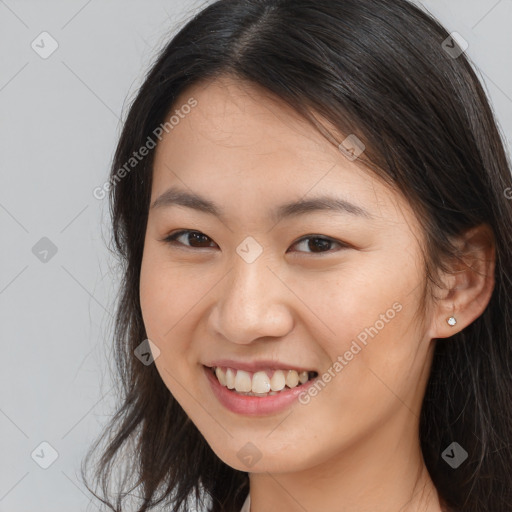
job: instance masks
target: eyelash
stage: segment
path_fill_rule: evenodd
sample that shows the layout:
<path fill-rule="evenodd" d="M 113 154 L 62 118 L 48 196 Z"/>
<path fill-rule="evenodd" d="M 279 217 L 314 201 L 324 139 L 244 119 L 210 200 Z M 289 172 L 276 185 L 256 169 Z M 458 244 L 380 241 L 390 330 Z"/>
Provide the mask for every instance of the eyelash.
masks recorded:
<path fill-rule="evenodd" d="M 182 244 L 175 239 L 179 238 L 182 235 L 194 233 L 202 235 L 211 240 L 211 238 L 198 231 L 194 230 L 182 230 L 172 233 L 165 237 L 162 241 L 171 245 L 179 244 L 189 249 L 204 249 L 210 247 L 203 247 L 197 248 L 189 246 Z M 313 235 L 309 235 L 301 238 L 292 245 L 295 245 L 304 241 L 311 240 L 321 240 L 327 242 L 333 243 L 339 245 L 341 249 L 351 248 L 349 244 L 339 241 L 333 239 L 329 237 Z M 306 251 L 305 252 L 311 254 L 318 254 L 329 253 L 334 252 L 330 250 L 328 251 L 322 251 L 318 252 Z M 298 251 L 303 252 L 305 251 Z"/>

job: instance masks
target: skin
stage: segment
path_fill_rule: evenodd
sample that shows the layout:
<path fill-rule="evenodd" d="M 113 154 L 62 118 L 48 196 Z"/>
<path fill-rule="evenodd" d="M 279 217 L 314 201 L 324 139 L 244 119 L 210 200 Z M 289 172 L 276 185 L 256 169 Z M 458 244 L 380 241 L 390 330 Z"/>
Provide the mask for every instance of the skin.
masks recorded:
<path fill-rule="evenodd" d="M 287 106 L 259 88 L 225 77 L 188 88 L 175 103 L 179 107 L 192 96 L 199 102 L 159 143 L 155 156 L 151 203 L 172 185 L 203 195 L 225 209 L 225 220 L 179 205 L 150 209 L 140 279 L 140 299 L 147 336 L 161 351 L 155 362 L 162 379 L 221 460 L 238 470 L 250 472 L 251 511 L 417 511 L 440 512 L 442 505 L 424 464 L 418 438 L 418 421 L 436 338 L 449 337 L 480 316 L 492 293 L 493 251 L 479 229 L 468 235 L 472 266 L 460 263 L 455 274 L 442 276 L 447 289 L 435 290 L 439 300 L 420 307 L 425 285 L 425 271 L 421 248 L 424 238 L 419 222 L 407 200 L 341 152 Z M 296 402 L 282 412 L 257 417 L 235 414 L 219 403 L 205 378 L 202 365 L 223 357 L 247 361 L 268 358 L 315 370 L 321 375 L 350 348 L 352 341 L 397 303 L 403 307 L 306 406 Z M 371 219 L 338 212 L 312 212 L 275 223 L 268 213 L 279 204 L 324 193 L 335 194 L 369 211 Z M 263 253 L 249 264 L 235 250 L 248 235 L 258 241 Z M 262 457 L 249 469 L 237 453 L 250 440 Z M 179 229 L 197 230 L 207 236 L 201 241 L 184 234 L 172 245 L 161 240 Z M 306 235 L 333 238 L 333 243 L 315 253 L 315 240 L 298 241 Z M 445 320 L 454 312 L 458 323 L 452 328 Z"/>

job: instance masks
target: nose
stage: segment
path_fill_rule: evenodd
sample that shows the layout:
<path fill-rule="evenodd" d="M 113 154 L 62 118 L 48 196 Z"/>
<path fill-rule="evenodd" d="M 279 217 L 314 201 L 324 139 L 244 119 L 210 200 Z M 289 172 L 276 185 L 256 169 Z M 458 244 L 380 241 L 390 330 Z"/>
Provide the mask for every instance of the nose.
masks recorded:
<path fill-rule="evenodd" d="M 230 342 L 240 344 L 249 344 L 261 338 L 281 338 L 285 336 L 293 329 L 294 323 L 293 316 L 291 312 L 290 303 L 294 295 L 286 285 L 279 277 L 277 272 L 269 267 L 268 261 L 261 257 L 249 264 L 241 258 L 235 258 L 234 266 L 217 288 L 216 301 L 211 311 L 210 324 L 216 335 L 220 335 Z"/>

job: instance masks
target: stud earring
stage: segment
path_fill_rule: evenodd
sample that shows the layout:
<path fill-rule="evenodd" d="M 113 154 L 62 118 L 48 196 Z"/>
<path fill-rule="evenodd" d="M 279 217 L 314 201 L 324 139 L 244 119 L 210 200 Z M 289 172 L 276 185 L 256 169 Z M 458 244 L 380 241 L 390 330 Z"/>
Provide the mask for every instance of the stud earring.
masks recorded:
<path fill-rule="evenodd" d="M 454 316 L 450 316 L 447 320 L 447 322 L 450 326 L 454 326 L 457 322 L 456 318 Z"/>

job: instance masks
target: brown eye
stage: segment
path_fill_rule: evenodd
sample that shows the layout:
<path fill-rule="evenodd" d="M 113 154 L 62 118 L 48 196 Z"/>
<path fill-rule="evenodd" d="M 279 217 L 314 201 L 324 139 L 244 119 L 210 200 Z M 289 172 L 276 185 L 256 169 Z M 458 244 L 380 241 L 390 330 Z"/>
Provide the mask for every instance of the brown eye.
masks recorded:
<path fill-rule="evenodd" d="M 212 247 L 214 243 L 207 235 L 198 231 L 190 230 L 181 230 L 164 237 L 163 242 L 175 245 L 181 245 L 192 249 L 197 248 L 205 248 Z M 315 236 L 311 235 L 298 240 L 293 246 L 301 245 L 308 250 L 293 251 L 296 252 L 308 252 L 312 254 L 318 254 L 332 252 L 336 252 L 331 249 L 332 245 L 337 245 L 341 249 L 351 247 L 347 244 L 324 236 Z"/>
<path fill-rule="evenodd" d="M 304 237 L 293 245 L 298 245 L 303 244 L 303 248 L 304 247 L 310 250 L 305 252 L 317 253 L 332 252 L 328 249 L 334 244 L 336 244 L 342 248 L 347 248 L 348 245 L 330 238 L 316 236 Z M 298 252 L 304 252 L 303 250 Z"/>
<path fill-rule="evenodd" d="M 177 243 L 183 245 L 187 247 L 196 248 L 200 248 L 209 247 L 208 242 L 210 238 L 201 232 L 189 230 L 181 230 L 166 237 L 163 241 L 167 243 L 171 243 L 173 244 Z M 183 242 L 178 240 L 178 239 L 184 240 L 189 242 L 189 244 Z"/>

